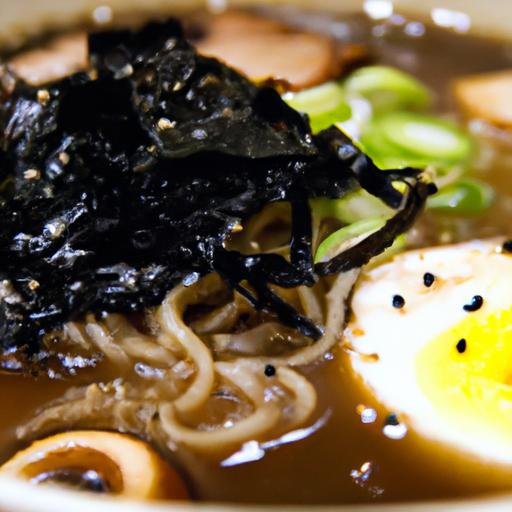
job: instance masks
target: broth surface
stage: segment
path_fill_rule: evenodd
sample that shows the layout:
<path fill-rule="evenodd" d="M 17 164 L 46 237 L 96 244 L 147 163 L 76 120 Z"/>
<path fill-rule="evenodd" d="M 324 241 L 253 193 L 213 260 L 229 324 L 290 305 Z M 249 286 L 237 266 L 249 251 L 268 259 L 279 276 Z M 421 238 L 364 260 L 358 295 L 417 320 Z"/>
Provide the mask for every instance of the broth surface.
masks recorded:
<path fill-rule="evenodd" d="M 419 500 L 461 496 L 510 488 L 511 468 L 502 468 L 470 458 L 420 438 L 410 431 L 402 440 L 388 439 L 382 432 L 383 420 L 392 412 L 381 408 L 354 378 L 345 353 L 339 349 L 334 351 L 333 356 L 301 370 L 317 387 L 319 402 L 314 420 L 330 411 L 326 425 L 306 439 L 269 452 L 262 460 L 227 468 L 198 455 L 187 458 L 184 469 L 192 485 L 193 495 L 200 500 L 261 503 L 357 503 L 375 501 Z M 368 44 L 377 62 L 396 66 L 411 72 L 436 92 L 436 108 L 443 113 L 453 111 L 449 85 L 454 78 L 473 73 L 510 68 L 512 64 L 512 44 L 456 34 L 425 24 L 410 25 L 410 21 L 399 17 L 385 23 L 372 23 L 361 15 L 339 18 L 322 15 L 314 16 L 288 11 L 275 11 L 273 15 L 307 27 L 322 28 L 347 40 Z M 497 200 L 491 210 L 481 217 L 468 219 L 426 214 L 417 227 L 419 245 L 509 234 L 509 220 L 512 213 L 512 149 L 485 142 L 476 163 L 478 175 L 496 188 Z M 21 447 L 15 437 L 15 428 L 31 417 L 34 410 L 59 396 L 77 381 L 65 381 L 0 374 L 0 394 L 3 404 L 0 420 L 0 460 L 4 460 Z M 378 414 L 376 422 L 364 425 L 356 411 L 358 404 L 374 407 Z M 372 472 L 367 481 L 359 480 L 350 474 L 367 462 L 371 462 Z"/>

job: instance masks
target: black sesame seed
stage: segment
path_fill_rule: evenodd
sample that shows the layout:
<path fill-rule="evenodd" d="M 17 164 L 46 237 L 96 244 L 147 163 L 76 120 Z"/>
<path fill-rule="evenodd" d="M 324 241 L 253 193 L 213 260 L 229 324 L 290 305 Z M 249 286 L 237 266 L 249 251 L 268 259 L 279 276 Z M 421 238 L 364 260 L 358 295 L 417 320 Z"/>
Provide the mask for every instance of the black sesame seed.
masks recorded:
<path fill-rule="evenodd" d="M 392 299 L 392 306 L 395 308 L 400 309 L 404 307 L 405 303 L 405 299 L 400 295 L 394 295 Z"/>
<path fill-rule="evenodd" d="M 479 295 L 476 295 L 472 298 L 470 303 L 463 306 L 463 309 L 468 312 L 473 312 L 478 310 L 482 307 L 483 303 L 483 297 Z"/>
<path fill-rule="evenodd" d="M 423 282 L 426 287 L 431 287 L 433 284 L 435 280 L 435 276 L 431 273 L 430 272 L 426 272 L 423 277 Z"/>
<path fill-rule="evenodd" d="M 270 377 L 271 377 L 275 376 L 276 372 L 276 368 L 273 365 L 269 364 L 265 366 L 264 371 L 265 376 Z"/>
<path fill-rule="evenodd" d="M 512 240 L 508 240 L 504 242 L 502 246 L 503 251 L 508 253 L 512 253 Z"/>
<path fill-rule="evenodd" d="M 384 424 L 387 425 L 397 426 L 401 423 L 400 422 L 397 415 L 398 414 L 392 413 L 386 417 Z"/>
<path fill-rule="evenodd" d="M 467 347 L 467 344 L 466 339 L 463 338 L 459 340 L 456 346 L 457 351 L 461 354 L 465 352 Z"/>

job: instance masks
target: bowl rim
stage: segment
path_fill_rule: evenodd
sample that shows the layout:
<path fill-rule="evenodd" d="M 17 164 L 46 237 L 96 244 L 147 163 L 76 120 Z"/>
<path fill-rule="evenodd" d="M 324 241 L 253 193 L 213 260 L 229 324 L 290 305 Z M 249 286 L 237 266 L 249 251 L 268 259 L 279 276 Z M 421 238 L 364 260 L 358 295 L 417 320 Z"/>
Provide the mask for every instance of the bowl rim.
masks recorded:
<path fill-rule="evenodd" d="M 430 512 L 434 511 L 453 512 L 510 512 L 512 501 L 512 493 L 495 496 L 491 495 L 468 499 L 437 500 L 418 502 L 394 502 L 379 504 L 313 505 L 288 505 L 246 504 L 223 502 L 179 502 L 157 501 L 140 501 L 111 496 L 88 494 L 83 492 L 53 487 L 37 487 L 25 482 L 3 476 L 0 480 L 0 511 L 11 512 L 57 512 L 61 511 L 88 512 L 99 510 L 103 512 L 265 512 L 330 512 Z"/>

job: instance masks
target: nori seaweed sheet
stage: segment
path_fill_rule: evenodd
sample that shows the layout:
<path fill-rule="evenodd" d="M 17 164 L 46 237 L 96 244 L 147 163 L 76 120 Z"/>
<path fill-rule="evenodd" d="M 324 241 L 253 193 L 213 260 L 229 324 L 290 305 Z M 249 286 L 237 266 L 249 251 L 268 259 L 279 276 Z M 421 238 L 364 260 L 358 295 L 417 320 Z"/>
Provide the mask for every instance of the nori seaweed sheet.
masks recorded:
<path fill-rule="evenodd" d="M 331 274 L 362 265 L 393 243 L 394 238 L 413 223 L 429 192 L 416 170 L 381 171 L 337 129 L 331 128 L 314 137 L 306 118 L 286 105 L 275 90 L 255 85 L 219 61 L 198 55 L 184 38 L 179 22 L 151 23 L 139 31 L 110 31 L 89 35 L 90 69 L 36 89 L 11 74 L 7 66 L 2 70 L 0 120 L 0 352 L 15 348 L 34 354 L 41 350 L 41 337 L 88 312 L 136 312 L 158 304 L 172 287 L 184 280 L 187 284 L 212 271 L 219 272 L 228 284 L 244 294 L 255 307 L 272 311 L 285 323 L 316 339 L 323 329 L 295 311 L 271 290 L 271 284 L 287 287 L 313 284 L 320 275 Z M 379 232 L 328 262 L 313 266 L 309 198 L 317 197 L 338 198 L 362 187 L 399 211 Z M 289 201 L 292 206 L 292 231 L 289 260 L 275 254 L 246 255 L 225 249 L 225 241 L 235 227 L 273 201 Z M 406 180 L 408 191 L 404 196 L 391 185 L 394 180 Z"/>

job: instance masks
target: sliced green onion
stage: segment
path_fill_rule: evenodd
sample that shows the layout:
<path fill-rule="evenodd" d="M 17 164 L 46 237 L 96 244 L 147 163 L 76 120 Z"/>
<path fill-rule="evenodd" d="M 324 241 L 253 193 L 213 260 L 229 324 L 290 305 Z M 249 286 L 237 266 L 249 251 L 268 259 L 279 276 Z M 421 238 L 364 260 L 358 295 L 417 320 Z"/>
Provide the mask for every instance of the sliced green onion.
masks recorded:
<path fill-rule="evenodd" d="M 315 263 L 323 262 L 327 261 L 343 251 L 343 250 L 350 242 L 357 243 L 361 238 L 363 239 L 382 228 L 387 220 L 386 216 L 377 218 L 360 220 L 336 231 L 326 238 L 319 246 L 315 255 Z M 373 259 L 371 263 L 376 263 L 380 262 L 403 249 L 406 244 L 406 239 L 405 235 L 401 235 L 395 239 L 392 246 L 387 249 L 380 255 Z"/>
<path fill-rule="evenodd" d="M 364 131 L 361 138 L 361 144 L 363 148 L 374 160 L 379 167 L 384 168 L 411 166 L 420 168 L 432 165 L 442 168 L 449 168 L 456 164 L 468 163 L 473 151 L 473 144 L 470 136 L 452 122 L 431 116 L 407 112 L 394 112 L 378 116 Z"/>
<path fill-rule="evenodd" d="M 317 133 L 323 130 L 328 128 L 333 125 L 346 121 L 350 118 L 350 108 L 348 105 L 344 105 L 343 107 L 320 115 L 310 116 L 310 122 L 313 133 Z M 345 107 L 348 107 L 348 115 L 346 111 Z"/>
<path fill-rule="evenodd" d="M 495 195 L 494 189 L 488 184 L 476 179 L 466 178 L 446 187 L 428 200 L 428 208 L 437 211 L 446 212 L 450 212 L 462 215 L 473 215 L 481 213 L 490 207 L 494 201 Z"/>
<path fill-rule="evenodd" d="M 296 93 L 291 93 L 285 94 L 284 98 L 289 105 L 297 110 L 304 112 L 310 115 L 320 115 L 330 111 L 336 110 L 341 105 L 345 108 L 349 108 L 345 100 L 345 94 L 343 88 L 335 82 L 327 82 L 327 83 Z"/>
<path fill-rule="evenodd" d="M 340 199 L 317 198 L 311 200 L 312 211 L 319 219 L 328 218 L 336 219 L 347 224 L 351 224 L 365 219 L 383 216 L 392 214 L 392 210 L 381 201 L 364 190 L 361 190 L 351 193 Z"/>
<path fill-rule="evenodd" d="M 296 93 L 286 93 L 283 98 L 293 108 L 301 112 L 308 114 L 313 132 L 318 132 L 338 122 L 343 122 L 347 120 L 351 117 L 351 109 L 346 100 L 343 88 L 337 82 L 329 82 L 322 85 Z"/>
<path fill-rule="evenodd" d="M 363 235 L 369 235 L 383 227 L 386 221 L 386 218 L 379 217 L 381 218 L 365 219 L 346 226 L 336 231 L 327 237 L 319 246 L 315 255 L 315 263 L 326 261 L 330 259 L 340 252 L 340 248 L 347 242 Z"/>
<path fill-rule="evenodd" d="M 394 112 L 381 117 L 379 121 L 379 126 L 389 142 L 404 150 L 417 155 L 440 161 L 452 162 L 466 160 L 472 153 L 472 143 L 470 137 L 454 123 L 434 117 L 406 112 Z"/>
<path fill-rule="evenodd" d="M 433 160 L 410 152 L 398 147 L 390 142 L 382 132 L 378 122 L 374 122 L 363 131 L 360 142 L 361 149 L 369 156 L 380 169 L 399 169 L 407 167 L 426 168 Z"/>
<path fill-rule="evenodd" d="M 345 83 L 347 93 L 362 96 L 368 99 L 377 112 L 389 111 L 399 109 L 425 109 L 431 104 L 431 94 L 427 87 L 412 76 L 396 68 L 385 66 L 369 66 L 361 68 L 350 75 Z"/>

